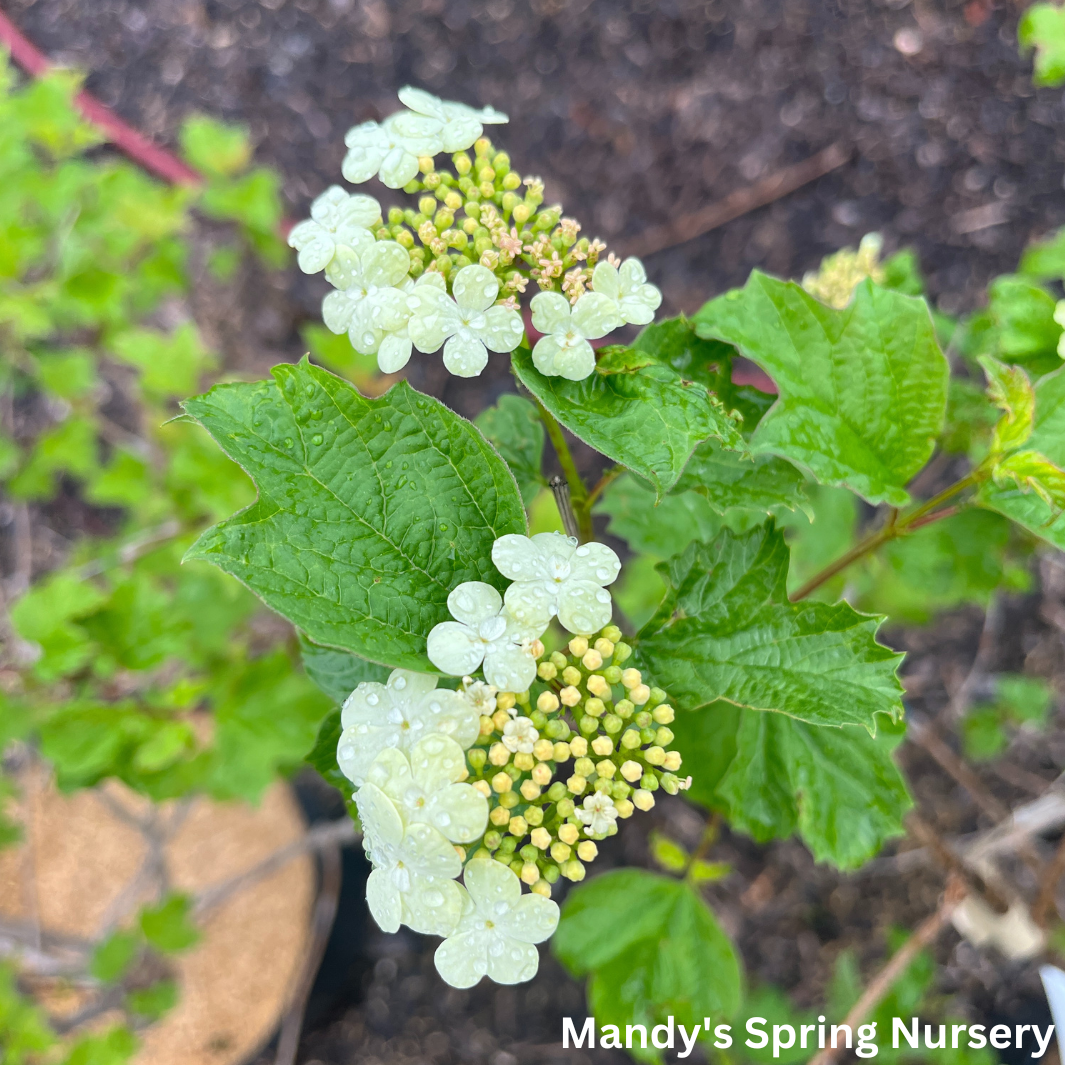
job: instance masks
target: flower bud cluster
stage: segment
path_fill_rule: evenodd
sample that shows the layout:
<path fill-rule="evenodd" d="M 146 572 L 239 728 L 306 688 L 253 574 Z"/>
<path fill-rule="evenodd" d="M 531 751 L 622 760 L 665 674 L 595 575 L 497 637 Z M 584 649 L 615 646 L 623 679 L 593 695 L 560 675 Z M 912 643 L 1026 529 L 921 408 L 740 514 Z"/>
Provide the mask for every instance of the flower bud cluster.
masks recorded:
<path fill-rule="evenodd" d="M 632 652 L 615 626 L 609 624 L 595 637 L 574 636 L 565 650 L 540 657 L 536 681 L 528 691 L 496 693 L 494 709 L 480 716 L 480 734 L 467 754 L 470 784 L 489 802 L 488 828 L 481 840 L 470 848 L 472 857 L 491 858 L 508 866 L 533 891 L 548 897 L 560 876 L 578 882 L 598 853 L 597 842 L 617 833 L 617 821 L 652 808 L 659 789 L 674 795 L 690 783 L 678 775 L 683 759 L 672 747 L 674 711 L 662 690 L 648 686 L 637 669 L 625 666 Z"/>
<path fill-rule="evenodd" d="M 823 259 L 818 271 L 805 274 L 802 283 L 804 289 L 820 301 L 835 309 L 843 309 L 848 305 L 857 286 L 868 277 L 880 284 L 884 279 L 884 270 L 879 260 L 879 255 L 883 244 L 880 234 L 873 233 L 863 236 L 857 251 L 850 248 L 845 248 Z"/>
<path fill-rule="evenodd" d="M 662 299 L 636 259 L 603 258 L 604 242 L 581 235 L 581 224 L 562 215 L 562 205 L 544 205 L 544 182 L 539 178 L 519 175 L 506 152 L 498 150 L 483 133 L 484 124 L 506 122 L 506 116 L 488 107 L 479 112 L 409 87 L 399 91 L 408 108 L 379 123 L 368 122 L 349 131 L 343 175 L 356 184 L 375 177 L 417 199 L 410 206 L 382 209 L 374 198 L 331 187 L 311 205 L 311 219 L 294 226 L 289 238 L 305 273 L 322 271 L 336 290 L 322 303 L 325 324 L 336 333 L 346 332 L 357 351 L 377 355 L 382 370 L 393 373 L 405 366 L 414 348 L 427 354 L 444 346 L 444 365 L 457 376 L 477 376 L 486 365 L 488 351 L 507 352 L 520 345 L 523 334 L 518 302 L 533 281 L 539 291 L 530 302 L 536 328 L 545 334 L 533 354 L 540 372 L 580 380 L 595 369 L 589 340 L 600 338 L 624 323 L 648 324 Z M 436 165 L 437 154 L 449 152 L 451 167 Z"/>

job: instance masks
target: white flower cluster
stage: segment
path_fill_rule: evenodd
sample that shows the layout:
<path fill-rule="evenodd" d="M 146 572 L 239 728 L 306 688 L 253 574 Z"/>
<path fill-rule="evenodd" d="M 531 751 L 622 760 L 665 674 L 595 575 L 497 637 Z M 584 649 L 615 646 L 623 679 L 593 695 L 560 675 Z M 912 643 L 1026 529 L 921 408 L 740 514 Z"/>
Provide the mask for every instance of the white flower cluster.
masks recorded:
<path fill-rule="evenodd" d="M 414 348 L 428 354 L 443 348 L 444 365 L 456 376 L 477 377 L 487 364 L 488 352 L 511 352 L 523 342 L 524 327 L 516 302 L 531 276 L 546 290 L 560 283 L 565 293 L 542 291 L 531 299 L 532 325 L 543 334 L 533 349 L 534 364 L 542 374 L 581 381 L 595 370 L 595 356 L 589 341 L 603 337 L 623 324 L 648 325 L 661 301 L 661 292 L 648 282 L 639 259 L 596 261 L 601 244 L 573 246 L 579 226 L 573 219 L 562 219 L 556 248 L 546 232 L 509 225 L 529 218 L 504 205 L 502 215 L 491 200 L 472 199 L 469 222 L 492 234 L 488 250 L 457 258 L 458 269 L 443 258 L 444 274 L 435 262 L 413 268 L 407 248 L 389 236 L 412 236 L 384 226 L 379 202 L 368 195 L 351 195 L 334 185 L 312 203 L 310 219 L 295 226 L 288 237 L 304 273 L 323 272 L 336 290 L 323 301 L 323 320 L 334 333 L 347 333 L 356 351 L 377 357 L 382 372 L 395 373 L 406 365 Z M 379 122 L 367 122 L 348 131 L 342 174 L 355 184 L 377 177 L 389 188 L 418 187 L 418 174 L 432 171 L 434 158 L 439 152 L 462 153 L 480 139 L 485 124 L 506 123 L 507 116 L 490 108 L 478 110 L 406 86 L 398 95 L 407 108 Z M 429 221 L 426 242 L 439 254 L 449 246 Z M 563 264 L 557 248 L 570 249 L 578 267 L 561 279 Z M 543 193 L 540 179 L 524 179 L 538 204 Z M 500 299 L 500 276 L 506 279 L 506 299 Z M 530 266 L 529 277 L 508 267 Z M 467 247 L 467 237 L 459 232 L 459 247 Z"/>
<path fill-rule="evenodd" d="M 596 542 L 578 546 L 576 540 L 557 533 L 540 533 L 531 538 L 511 533 L 494 541 L 492 559 L 500 573 L 512 581 L 502 598 L 493 586 L 478 581 L 459 584 L 448 597 L 448 609 L 455 620 L 438 623 L 428 635 L 427 652 L 430 661 L 445 673 L 461 677 L 481 668 L 488 684 L 499 690 L 525 692 L 536 676 L 536 659 L 544 653 L 540 638 L 554 615 L 567 630 L 578 635 L 590 635 L 608 623 L 612 612 L 611 597 L 605 588 L 619 576 L 620 560 L 612 549 Z"/>
<path fill-rule="evenodd" d="M 434 677 L 396 669 L 385 684 L 361 683 L 343 705 L 337 763 L 357 788 L 354 797 L 362 825 L 364 846 L 374 867 L 367 882 L 367 903 L 381 930 L 395 933 L 402 923 L 419 932 L 446 936 L 436 953 L 436 966 L 445 980 L 456 987 L 471 987 L 486 974 L 499 983 L 516 983 L 532 978 L 538 967 L 536 944 L 551 936 L 558 922 L 558 905 L 538 894 L 522 894 L 519 878 L 505 864 L 477 857 L 463 867 L 465 853 L 457 844 L 469 844 L 484 835 L 489 811 L 486 795 L 464 781 L 468 776 L 465 753 L 479 733 L 483 689 L 472 699 L 463 691 L 438 690 Z"/>

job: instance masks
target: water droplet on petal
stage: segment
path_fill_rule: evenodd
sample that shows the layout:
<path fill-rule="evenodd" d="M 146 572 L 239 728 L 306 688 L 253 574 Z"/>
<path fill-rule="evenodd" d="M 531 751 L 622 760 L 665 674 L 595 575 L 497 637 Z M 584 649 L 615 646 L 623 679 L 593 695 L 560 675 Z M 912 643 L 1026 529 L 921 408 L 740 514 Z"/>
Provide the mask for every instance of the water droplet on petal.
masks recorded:
<path fill-rule="evenodd" d="M 450 815 L 445 812 L 438 813 L 437 821 L 439 825 L 446 828 L 451 824 L 451 820 Z"/>
<path fill-rule="evenodd" d="M 401 675 L 395 678 L 393 684 L 394 690 L 401 690 L 405 689 L 407 682 L 405 677 Z"/>
<path fill-rule="evenodd" d="M 576 549 L 575 554 L 579 557 L 584 557 L 589 554 L 589 550 L 587 546 L 583 545 Z"/>

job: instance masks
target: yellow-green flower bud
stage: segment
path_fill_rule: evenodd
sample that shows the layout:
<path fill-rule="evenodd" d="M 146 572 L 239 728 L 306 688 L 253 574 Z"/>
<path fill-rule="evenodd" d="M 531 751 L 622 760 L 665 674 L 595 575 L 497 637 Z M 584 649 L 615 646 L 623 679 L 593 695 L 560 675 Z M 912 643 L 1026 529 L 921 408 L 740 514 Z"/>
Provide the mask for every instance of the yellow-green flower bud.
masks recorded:
<path fill-rule="evenodd" d="M 515 769 L 522 771 L 531 771 L 535 764 L 535 759 L 531 753 L 519 752 L 514 755 L 513 760 L 513 765 Z"/>
<path fill-rule="evenodd" d="M 467 753 L 467 760 L 471 769 L 475 772 L 480 771 L 486 763 L 487 759 L 487 752 L 482 748 L 472 748 Z"/>
<path fill-rule="evenodd" d="M 623 721 L 620 717 L 613 713 L 607 713 L 602 720 L 602 725 L 606 732 L 612 735 L 620 731 L 623 725 Z"/>
<path fill-rule="evenodd" d="M 558 837 L 564 843 L 571 845 L 577 842 L 579 835 L 579 829 L 577 825 L 567 822 L 560 826 L 558 830 Z"/>
<path fill-rule="evenodd" d="M 468 154 L 464 151 L 453 154 L 452 161 L 458 174 L 462 176 L 468 175 L 472 167 L 472 162 Z"/>
<path fill-rule="evenodd" d="M 620 665 L 627 661 L 632 653 L 632 648 L 628 645 L 622 642 L 618 642 L 615 646 L 615 650 L 613 658 L 615 664 Z"/>
<path fill-rule="evenodd" d="M 510 834 L 520 839 L 524 837 L 528 832 L 528 825 L 526 819 L 520 816 L 514 816 L 509 819 L 508 830 Z"/>
<path fill-rule="evenodd" d="M 650 695 L 650 688 L 645 684 L 641 684 L 630 690 L 629 696 L 632 702 L 639 706 L 648 702 Z"/>
<path fill-rule="evenodd" d="M 560 867 L 562 875 L 573 882 L 579 882 L 585 878 L 585 869 L 583 864 L 577 859 L 570 859 Z"/>
<path fill-rule="evenodd" d="M 492 161 L 493 168 L 496 174 L 501 175 L 505 174 L 511 169 L 511 163 L 509 155 L 505 152 L 501 151 L 495 155 Z"/>
<path fill-rule="evenodd" d="M 393 206 L 388 211 L 387 217 L 390 224 L 393 225 L 401 224 L 404 220 L 404 213 L 401 208 Z"/>
<path fill-rule="evenodd" d="M 658 687 L 651 687 L 650 692 L 649 705 L 652 707 L 656 707 L 667 699 L 667 695 L 665 691 Z"/>
<path fill-rule="evenodd" d="M 531 887 L 540 880 L 539 870 L 535 862 L 525 862 L 522 866 L 519 876 L 522 882 Z"/>
<path fill-rule="evenodd" d="M 594 765 L 591 759 L 585 756 L 577 759 L 574 764 L 574 773 L 582 777 L 587 777 L 592 775 L 594 771 Z"/>
<path fill-rule="evenodd" d="M 675 772 L 680 769 L 682 762 L 682 757 L 679 751 L 672 750 L 666 752 L 666 757 L 662 767 L 671 772 Z"/>
<path fill-rule="evenodd" d="M 522 796 L 526 801 L 531 802 L 535 801 L 541 793 L 542 788 L 531 779 L 527 779 L 521 783 L 519 790 Z"/>
<path fill-rule="evenodd" d="M 562 678 L 565 684 L 569 686 L 576 686 L 580 684 L 583 678 L 582 672 L 573 666 L 568 666 L 562 670 Z"/>
<path fill-rule="evenodd" d="M 599 652 L 603 659 L 605 660 L 611 657 L 614 651 L 614 642 L 604 637 L 600 637 L 593 644 L 594 649 Z"/>
<path fill-rule="evenodd" d="M 483 841 L 485 847 L 494 851 L 499 847 L 502 840 L 501 834 L 497 831 L 493 829 L 485 833 Z"/>
<path fill-rule="evenodd" d="M 652 712 L 652 719 L 657 723 L 661 725 L 667 725 L 673 722 L 675 718 L 675 713 L 672 707 L 668 705 L 657 705 Z"/>
<path fill-rule="evenodd" d="M 510 776 L 505 773 L 501 772 L 494 775 L 491 779 L 491 785 L 494 792 L 502 794 L 511 791 L 513 784 Z"/>
<path fill-rule="evenodd" d="M 549 661 L 541 661 L 537 668 L 538 676 L 545 681 L 549 681 L 556 678 L 558 671 L 553 662 Z"/>
<path fill-rule="evenodd" d="M 648 728 L 652 723 L 652 718 L 650 713 L 646 711 L 641 711 L 636 714 L 634 721 L 636 725 L 642 729 Z M 649 740 L 645 742 L 650 742 Z"/>
<path fill-rule="evenodd" d="M 422 182 L 427 189 L 435 191 L 441 184 L 441 175 L 435 171 L 426 174 Z"/>
<path fill-rule="evenodd" d="M 662 747 L 668 746 L 674 740 L 674 732 L 664 725 L 657 729 L 655 736 L 655 742 Z"/>
<path fill-rule="evenodd" d="M 581 658 L 582 665 L 588 670 L 592 671 L 600 669 L 603 664 L 603 657 L 596 649 L 590 648 L 584 652 Z"/>
<path fill-rule="evenodd" d="M 572 745 L 564 741 L 555 742 L 553 749 L 553 761 L 561 763 L 568 761 L 572 754 Z"/>
<path fill-rule="evenodd" d="M 611 624 L 603 628 L 601 634 L 604 638 L 609 640 L 616 644 L 621 640 L 622 636 L 621 630 L 615 625 Z"/>
<path fill-rule="evenodd" d="M 519 856 L 510 862 L 510 870 L 520 877 L 525 865 L 524 861 Z"/>
<path fill-rule="evenodd" d="M 608 780 L 612 780 L 616 772 L 617 768 L 614 762 L 609 759 L 605 758 L 595 764 L 595 770 L 599 778 Z"/>
<path fill-rule="evenodd" d="M 397 243 L 408 251 L 414 247 L 414 236 L 408 229 L 397 227 L 398 232 L 394 232 L 393 236 Z"/>
<path fill-rule="evenodd" d="M 648 811 L 654 807 L 655 803 L 654 795 L 649 790 L 639 789 L 632 794 L 632 802 L 636 808 L 642 811 Z"/>
<path fill-rule="evenodd" d="M 573 799 L 567 797 L 558 802 L 556 808 L 556 812 L 560 818 L 567 818 L 571 816 L 575 809 L 575 803 Z"/>
<path fill-rule="evenodd" d="M 502 183 L 503 189 L 509 191 L 516 190 L 521 184 L 521 179 L 517 172 L 511 171 L 503 176 Z"/>
<path fill-rule="evenodd" d="M 634 804 L 630 799 L 626 798 L 615 801 L 615 809 L 617 810 L 619 818 L 626 818 L 631 817 L 634 811 Z"/>
<path fill-rule="evenodd" d="M 585 840 L 577 845 L 577 854 L 580 859 L 585 862 L 593 861 L 598 856 L 598 850 L 596 844 L 590 840 Z"/>
<path fill-rule="evenodd" d="M 503 827 L 509 824 L 510 814 L 507 809 L 501 806 L 498 806 L 491 809 L 489 816 L 489 820 L 495 827 Z"/>
<path fill-rule="evenodd" d="M 602 675 L 594 673 L 587 678 L 586 686 L 593 695 L 603 699 L 609 698 L 612 693 L 610 686 Z"/>
<path fill-rule="evenodd" d="M 575 636 L 569 641 L 568 648 L 571 654 L 576 658 L 582 657 L 587 651 L 589 647 L 588 640 L 582 636 Z"/>
<path fill-rule="evenodd" d="M 433 220 L 435 225 L 439 231 L 443 231 L 449 228 L 454 222 L 454 212 L 445 207 L 441 207 L 436 213 Z"/>
<path fill-rule="evenodd" d="M 623 733 L 621 737 L 621 746 L 626 749 L 633 750 L 641 746 L 643 741 L 642 741 L 638 730 L 630 728 Z"/>
<path fill-rule="evenodd" d="M 524 815 L 530 826 L 538 826 L 542 824 L 544 815 L 542 808 L 535 806 L 529 806 L 526 810 Z"/>
<path fill-rule="evenodd" d="M 501 203 L 503 210 L 508 213 L 512 212 L 517 206 L 521 202 L 521 198 L 514 192 L 509 191 L 504 193 Z"/>
<path fill-rule="evenodd" d="M 551 846 L 552 838 L 549 832 L 544 827 L 537 827 L 532 830 L 530 837 L 531 843 L 525 848 L 523 848 L 523 854 L 529 845 L 542 851 Z"/>
<path fill-rule="evenodd" d="M 607 683 L 613 685 L 620 683 L 622 670 L 617 665 L 609 665 L 603 671 L 603 676 Z"/>
<path fill-rule="evenodd" d="M 634 704 L 629 699 L 623 699 L 615 703 L 614 709 L 617 714 L 624 719 L 631 717 L 635 710 Z"/>
<path fill-rule="evenodd" d="M 484 181 L 478 186 L 478 190 L 481 196 L 487 200 L 494 200 L 495 194 L 494 184 L 489 181 Z"/>
<path fill-rule="evenodd" d="M 492 150 L 492 146 L 490 140 L 486 137 L 481 137 L 476 140 L 473 146 L 475 154 L 479 159 L 489 154 Z"/>
<path fill-rule="evenodd" d="M 421 183 L 418 179 L 414 179 L 402 188 L 406 194 L 411 195 L 415 194 L 422 189 Z"/>
<path fill-rule="evenodd" d="M 550 852 L 553 859 L 560 864 L 566 862 L 569 858 L 572 852 L 570 845 L 560 841 L 555 843 L 551 847 Z"/>
<path fill-rule="evenodd" d="M 643 775 L 643 768 L 640 763 L 633 760 L 626 760 L 621 767 L 621 773 L 624 778 L 631 783 L 638 781 Z"/>
<path fill-rule="evenodd" d="M 629 784 L 622 780 L 615 780 L 612 784 L 610 794 L 615 801 L 627 798 L 631 793 L 632 789 Z"/>
<path fill-rule="evenodd" d="M 569 741 L 572 755 L 577 758 L 586 756 L 588 751 L 588 741 L 583 737 L 575 737 Z"/>
<path fill-rule="evenodd" d="M 461 229 L 468 235 L 472 237 L 477 228 L 477 221 L 471 218 L 466 218 L 462 223 Z"/>
<path fill-rule="evenodd" d="M 462 196 L 456 191 L 452 189 L 448 191 L 444 199 L 444 205 L 453 212 L 458 211 L 463 205 L 464 201 Z"/>
<path fill-rule="evenodd" d="M 551 884 L 545 878 L 540 878 L 530 886 L 530 891 L 546 898 L 550 898 L 552 893 Z"/>
<path fill-rule="evenodd" d="M 546 864 L 542 871 L 544 880 L 546 880 L 549 885 L 555 883 L 559 879 L 560 871 L 557 865 L 551 864 Z"/>
<path fill-rule="evenodd" d="M 582 775 L 574 774 L 566 782 L 567 789 L 573 794 L 578 795 L 583 794 L 587 787 L 587 779 Z"/>
<path fill-rule="evenodd" d="M 391 239 L 391 232 L 386 226 L 382 226 L 377 229 L 375 235 L 378 240 L 387 240 Z"/>
<path fill-rule="evenodd" d="M 661 785 L 666 794 L 675 795 L 680 791 L 678 779 L 673 774 L 667 773 L 662 776 Z"/>
<path fill-rule="evenodd" d="M 565 800 L 567 795 L 565 784 L 561 781 L 555 781 L 549 788 L 547 794 L 548 799 L 553 802 L 558 803 Z"/>
<path fill-rule="evenodd" d="M 500 807 L 509 810 L 517 806 L 521 800 L 518 793 L 512 790 L 504 793 L 499 796 Z"/>
<path fill-rule="evenodd" d="M 594 753 L 602 757 L 608 756 L 613 753 L 614 747 L 613 741 L 608 736 L 598 736 L 592 741 L 591 746 Z"/>
<path fill-rule="evenodd" d="M 568 707 L 574 707 L 580 703 L 582 696 L 579 688 L 573 685 L 569 685 L 563 688 L 559 694 L 560 699 L 563 704 Z"/>
<path fill-rule="evenodd" d="M 653 792 L 657 790 L 659 786 L 659 781 L 657 776 L 652 772 L 647 772 L 641 779 L 640 783 L 642 789 Z"/>
<path fill-rule="evenodd" d="M 580 718 L 579 726 L 580 731 L 588 735 L 594 735 L 598 730 L 598 719 L 593 715 L 587 714 Z"/>
<path fill-rule="evenodd" d="M 532 213 L 532 208 L 527 204 L 523 202 L 515 206 L 512 213 L 512 218 L 519 227 L 524 225 L 528 220 Z"/>
<path fill-rule="evenodd" d="M 605 712 L 605 705 L 602 699 L 593 697 L 586 700 L 584 707 L 585 713 L 597 718 L 602 716 Z"/>
<path fill-rule="evenodd" d="M 600 793 L 609 794 L 612 788 L 612 782 L 608 779 L 604 777 L 597 777 L 593 784 L 593 791 Z"/>

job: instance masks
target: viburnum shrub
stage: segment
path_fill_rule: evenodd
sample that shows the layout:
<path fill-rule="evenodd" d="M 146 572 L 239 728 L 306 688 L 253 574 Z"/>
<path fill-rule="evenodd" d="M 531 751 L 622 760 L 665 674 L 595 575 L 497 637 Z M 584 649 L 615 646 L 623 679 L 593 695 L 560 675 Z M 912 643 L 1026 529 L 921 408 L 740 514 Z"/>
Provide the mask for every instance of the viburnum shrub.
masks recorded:
<path fill-rule="evenodd" d="M 537 945 L 555 933 L 555 951 L 575 973 L 591 973 L 590 998 L 600 1022 L 732 1015 L 739 1000 L 739 963 L 697 888 L 717 867 L 671 843 L 659 852 L 682 878 L 615 870 L 569 892 L 561 918 L 552 897 L 562 880 L 581 881 L 603 842 L 663 793 L 687 795 L 761 841 L 799 831 L 817 858 L 851 869 L 899 832 L 911 799 L 890 754 L 903 732 L 899 656 L 876 640 L 882 617 L 858 611 L 848 600 L 920 614 L 1023 581 L 1016 563 L 1037 538 L 1065 544 L 1065 436 L 1056 412 L 1065 397 L 1060 373 L 1029 379 L 1060 362 L 1056 351 L 1010 353 L 1010 311 L 1019 290 L 1046 290 L 1019 278 L 964 328 L 928 309 L 909 253 L 881 262 L 879 237 L 832 257 L 801 286 L 754 272 L 746 286 L 710 301 L 693 317 L 653 321 L 662 298 L 637 259 L 618 259 L 557 206 L 543 207 L 543 181 L 520 175 L 483 131 L 507 118 L 406 88 L 399 95 L 409 109 L 349 131 L 343 175 L 356 184 L 376 176 L 414 201 L 385 208 L 368 195 L 327 188 L 289 236 L 303 270 L 323 273 L 332 287 L 321 308 L 326 325 L 390 372 L 438 351 L 453 375 L 477 376 L 493 352 L 508 353 L 519 389 L 471 424 L 402 380 L 374 399 L 308 362 L 276 367 L 273 382 L 221 384 L 184 407 L 256 481 L 258 502 L 206 532 L 187 554 L 231 572 L 303 632 L 306 664 L 344 703 L 323 728 L 312 761 L 353 794 L 372 865 L 366 897 L 378 925 L 441 935 L 436 967 L 448 983 L 520 982 L 537 971 Z M 524 503 L 541 498 L 544 429 L 566 478 L 555 492 L 565 532 L 529 520 Z M 938 443 L 965 470 L 920 502 L 909 489 Z M 564 428 L 608 460 L 602 479 L 589 490 L 568 451 Z M 739 355 L 755 361 L 776 383 L 776 397 L 732 379 Z M 627 568 L 593 533 L 594 506 L 632 550 Z M 884 572 L 885 556 L 933 570 L 918 590 Z M 958 560 L 966 537 L 978 540 L 985 572 L 970 575 Z M 885 512 L 856 542 L 857 499 Z M 592 346 L 626 323 L 645 327 L 631 344 Z M 966 358 L 953 386 L 941 341 Z"/>

